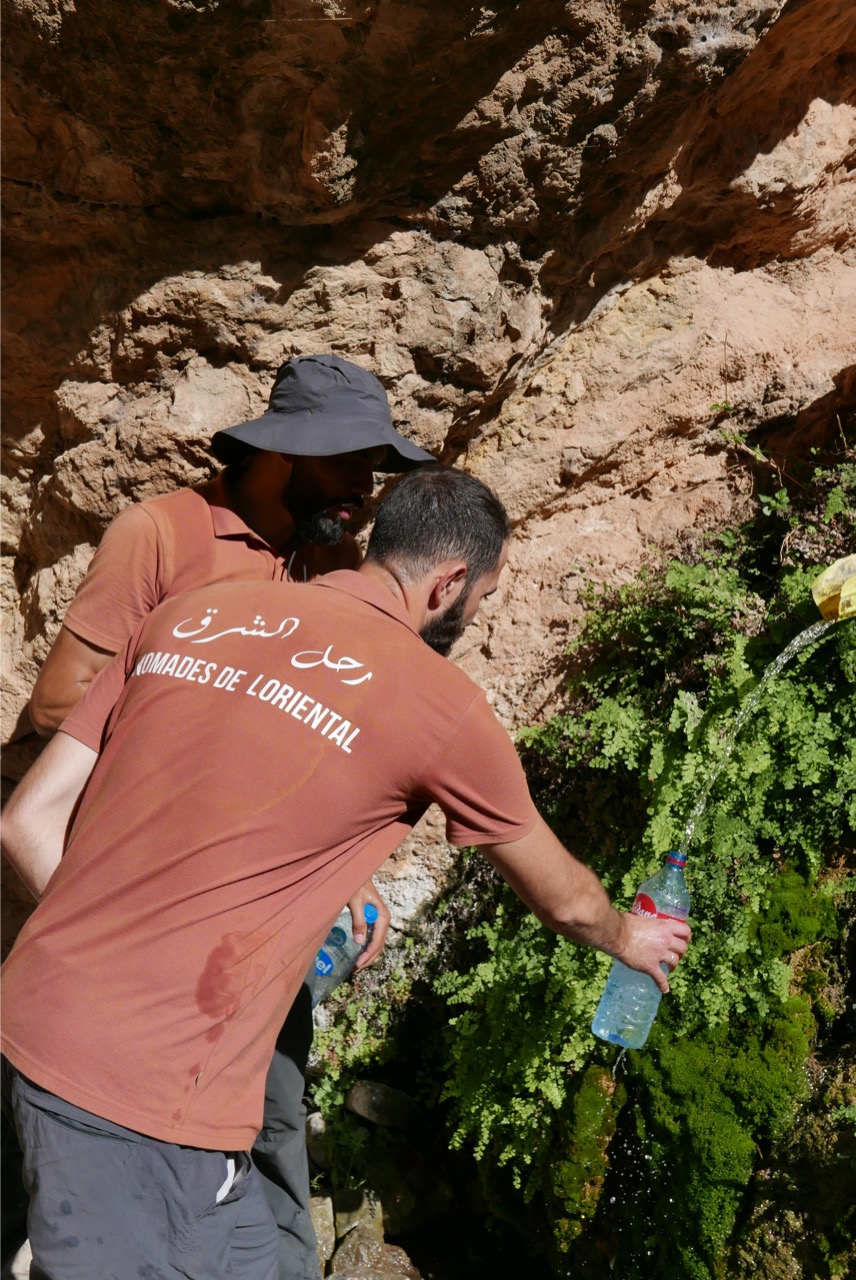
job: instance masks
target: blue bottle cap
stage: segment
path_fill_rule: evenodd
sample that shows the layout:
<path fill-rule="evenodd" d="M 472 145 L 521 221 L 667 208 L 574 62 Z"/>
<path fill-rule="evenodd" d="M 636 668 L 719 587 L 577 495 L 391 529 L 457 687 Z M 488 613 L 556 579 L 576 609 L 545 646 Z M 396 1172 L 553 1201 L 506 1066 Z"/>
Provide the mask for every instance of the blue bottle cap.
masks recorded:
<path fill-rule="evenodd" d="M 367 924 L 373 924 L 377 922 L 379 915 L 378 908 L 372 904 L 367 904 L 364 909 L 364 916 Z"/>
<path fill-rule="evenodd" d="M 687 857 L 686 853 L 671 851 L 667 858 L 667 862 L 678 866 L 683 867 L 686 865 Z"/>

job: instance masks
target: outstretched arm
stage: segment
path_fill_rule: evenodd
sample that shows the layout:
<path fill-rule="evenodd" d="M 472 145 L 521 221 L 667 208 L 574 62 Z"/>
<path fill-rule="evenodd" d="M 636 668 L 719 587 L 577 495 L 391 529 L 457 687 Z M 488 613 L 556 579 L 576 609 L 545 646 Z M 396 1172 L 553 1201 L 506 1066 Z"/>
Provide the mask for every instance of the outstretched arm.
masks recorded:
<path fill-rule="evenodd" d="M 691 934 L 689 926 L 679 921 L 642 918 L 613 908 L 605 891 L 594 873 L 567 851 L 544 822 L 540 819 L 532 833 L 514 842 L 482 847 L 481 851 L 540 920 L 561 934 L 577 942 L 595 947 L 617 958 L 630 967 L 648 973 L 663 992 L 668 991 L 668 982 L 659 965 L 664 962 L 673 970 L 688 947 Z"/>
<path fill-rule="evenodd" d="M 78 802 L 98 757 L 97 752 L 61 731 L 49 744 L 18 786 L 6 806 L 3 819 L 2 850 L 28 890 L 38 901 L 61 859 L 70 823 Z"/>
<path fill-rule="evenodd" d="M 63 625 L 41 669 L 32 692 L 29 707 L 30 719 L 37 733 L 43 737 L 51 737 L 80 700 L 99 671 L 109 663 L 113 655 L 109 650 L 98 647 L 79 637 Z"/>

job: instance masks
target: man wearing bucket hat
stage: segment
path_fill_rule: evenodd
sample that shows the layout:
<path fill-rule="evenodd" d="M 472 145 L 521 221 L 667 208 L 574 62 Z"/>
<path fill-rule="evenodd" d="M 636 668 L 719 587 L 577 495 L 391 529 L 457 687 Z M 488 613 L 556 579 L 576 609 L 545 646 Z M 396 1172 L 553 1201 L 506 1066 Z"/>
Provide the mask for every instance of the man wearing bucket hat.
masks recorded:
<path fill-rule="evenodd" d="M 293 358 L 279 368 L 265 415 L 214 434 L 211 449 L 226 469 L 213 480 L 126 508 L 108 527 L 33 688 L 29 714 L 37 732 L 50 737 L 79 700 L 88 684 L 125 642 L 132 629 L 162 600 L 207 582 L 278 578 L 305 581 L 335 569 L 356 567 L 360 553 L 344 525 L 371 492 L 373 472 L 402 472 L 436 459 L 393 430 L 386 392 L 371 373 L 337 356 L 328 354 Z"/>
<path fill-rule="evenodd" d="M 37 679 L 30 703 L 30 717 L 37 732 L 48 737 L 62 724 L 98 673 L 125 644 L 139 623 L 161 602 L 185 591 L 222 581 L 283 580 L 306 582 L 331 571 L 356 568 L 361 558 L 357 544 L 344 526 L 373 489 L 373 472 L 403 472 L 435 459 L 394 430 L 385 389 L 370 372 L 333 354 L 298 356 L 280 366 L 263 416 L 215 433 L 211 452 L 226 468 L 213 480 L 126 508 L 108 528 Z M 280 1036 L 266 1091 L 265 1123 L 253 1153 L 280 1230 L 281 1276 L 290 1280 L 317 1280 L 318 1262 L 308 1205 L 309 1185 L 302 1111 L 303 1075 L 312 1037 L 309 992 L 304 987 Z M 371 942 L 359 965 L 370 964 L 383 945 L 390 915 L 371 881 L 349 902 L 357 938 L 365 930 L 364 906 L 372 902 L 381 914 Z"/>

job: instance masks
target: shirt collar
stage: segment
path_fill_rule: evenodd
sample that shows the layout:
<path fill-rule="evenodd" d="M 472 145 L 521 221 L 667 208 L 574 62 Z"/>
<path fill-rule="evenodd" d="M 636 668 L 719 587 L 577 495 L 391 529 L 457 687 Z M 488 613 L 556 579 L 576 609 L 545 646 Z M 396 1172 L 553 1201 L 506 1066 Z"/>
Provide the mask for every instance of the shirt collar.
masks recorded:
<path fill-rule="evenodd" d="M 249 527 L 234 510 L 230 504 L 228 492 L 221 472 L 203 488 L 203 494 L 209 506 L 214 534 L 218 538 L 236 537 L 254 541 L 265 546 L 270 545 Z"/>
<path fill-rule="evenodd" d="M 366 603 L 400 622 L 415 634 L 419 634 L 404 605 L 388 590 L 364 574 L 354 570 L 338 570 L 325 574 L 308 585 L 312 588 L 325 588 L 339 590 Z"/>

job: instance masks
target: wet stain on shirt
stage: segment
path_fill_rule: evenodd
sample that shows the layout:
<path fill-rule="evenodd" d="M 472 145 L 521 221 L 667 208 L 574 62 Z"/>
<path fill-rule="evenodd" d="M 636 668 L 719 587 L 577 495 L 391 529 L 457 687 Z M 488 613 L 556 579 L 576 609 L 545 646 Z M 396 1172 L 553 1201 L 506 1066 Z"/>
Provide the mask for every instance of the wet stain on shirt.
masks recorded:
<path fill-rule="evenodd" d="M 213 1020 L 221 1021 L 235 1012 L 239 1005 L 243 982 L 241 963 L 242 957 L 236 944 L 238 935 L 228 933 L 211 952 L 196 987 L 196 1000 L 198 1009 Z M 212 1039 L 210 1031 L 207 1038 Z"/>

